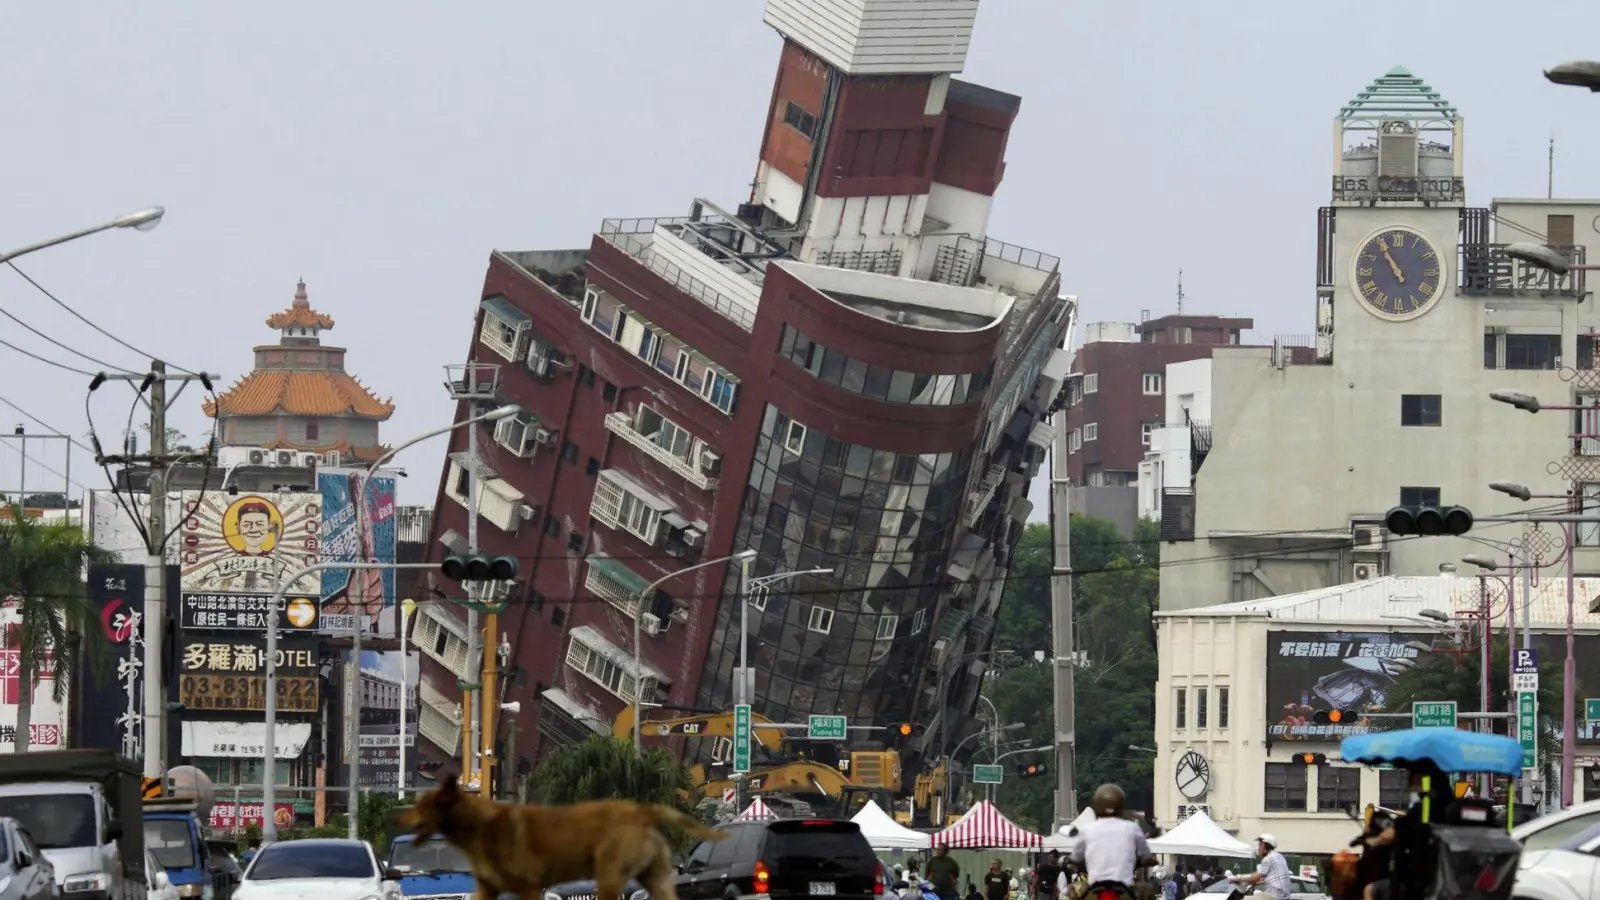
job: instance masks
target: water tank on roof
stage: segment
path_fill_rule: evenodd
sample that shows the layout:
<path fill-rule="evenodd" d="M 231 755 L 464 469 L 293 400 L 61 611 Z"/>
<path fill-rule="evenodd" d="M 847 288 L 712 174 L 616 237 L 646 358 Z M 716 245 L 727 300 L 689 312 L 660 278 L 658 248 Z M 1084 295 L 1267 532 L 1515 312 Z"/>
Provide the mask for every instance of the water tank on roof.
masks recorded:
<path fill-rule="evenodd" d="M 208 821 L 215 799 L 215 790 L 212 780 L 201 770 L 193 766 L 183 765 L 168 770 L 168 780 L 172 786 L 170 796 L 177 799 L 194 800 L 197 814 L 203 824 Z"/>
<path fill-rule="evenodd" d="M 1454 176 L 1454 157 L 1451 147 L 1431 142 L 1423 142 L 1417 149 L 1417 167 L 1421 178 L 1449 178 Z M 1369 143 L 1344 150 L 1343 175 L 1349 177 L 1376 176 L 1379 172 L 1378 147 Z"/>

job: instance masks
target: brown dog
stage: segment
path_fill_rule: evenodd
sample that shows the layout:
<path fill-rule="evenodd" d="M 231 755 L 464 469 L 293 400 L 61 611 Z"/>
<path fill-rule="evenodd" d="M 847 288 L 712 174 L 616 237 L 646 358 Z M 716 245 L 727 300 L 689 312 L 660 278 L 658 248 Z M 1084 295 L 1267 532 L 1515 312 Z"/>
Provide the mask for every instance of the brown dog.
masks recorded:
<path fill-rule="evenodd" d="M 420 796 L 399 822 L 420 841 L 439 835 L 462 850 L 470 862 L 479 900 L 494 900 L 502 893 L 516 893 L 524 900 L 540 900 L 545 886 L 592 878 L 596 883 L 596 900 L 621 900 L 621 891 L 631 878 L 643 886 L 654 900 L 675 900 L 673 851 L 657 827 L 669 824 L 704 840 L 721 840 L 728 833 L 708 828 L 690 816 L 670 808 L 619 800 L 593 801 L 566 806 L 509 805 L 462 792 L 454 775 L 449 775 L 439 787 Z"/>

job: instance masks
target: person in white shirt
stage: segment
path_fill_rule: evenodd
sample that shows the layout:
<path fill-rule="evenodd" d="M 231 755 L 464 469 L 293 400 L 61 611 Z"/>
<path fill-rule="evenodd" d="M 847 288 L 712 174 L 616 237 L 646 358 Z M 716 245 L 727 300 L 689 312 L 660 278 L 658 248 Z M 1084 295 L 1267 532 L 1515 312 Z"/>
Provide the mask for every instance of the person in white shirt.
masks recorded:
<path fill-rule="evenodd" d="M 1131 894 L 1135 880 L 1135 871 L 1140 865 L 1153 864 L 1154 860 L 1143 832 L 1137 824 L 1122 815 L 1125 799 L 1124 792 L 1116 785 L 1104 784 L 1095 791 L 1091 805 L 1097 818 L 1080 828 L 1080 837 L 1072 851 L 1072 860 L 1085 870 L 1085 880 L 1090 888 L 1100 885 L 1118 885 Z"/>
<path fill-rule="evenodd" d="M 1262 858 L 1255 873 L 1229 877 L 1228 881 L 1235 884 L 1258 885 L 1261 893 L 1274 900 L 1288 900 L 1292 891 L 1292 877 L 1286 860 L 1276 849 L 1276 837 L 1269 833 L 1264 833 L 1257 837 L 1257 851 Z"/>

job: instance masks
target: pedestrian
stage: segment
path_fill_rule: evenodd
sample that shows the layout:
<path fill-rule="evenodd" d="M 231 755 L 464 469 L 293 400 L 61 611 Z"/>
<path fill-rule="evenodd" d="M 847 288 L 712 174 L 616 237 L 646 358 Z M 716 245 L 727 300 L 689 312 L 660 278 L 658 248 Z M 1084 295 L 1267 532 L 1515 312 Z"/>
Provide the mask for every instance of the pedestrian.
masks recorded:
<path fill-rule="evenodd" d="M 933 857 L 929 859 L 926 868 L 926 877 L 941 900 L 958 900 L 958 880 L 961 874 L 959 864 L 948 855 L 948 845 L 940 845 L 935 848 Z"/>
<path fill-rule="evenodd" d="M 1162 885 L 1162 894 L 1163 900 L 1179 900 L 1179 887 L 1177 874 L 1175 873 L 1163 873 L 1164 877 L 1161 879 Z"/>
<path fill-rule="evenodd" d="M 965 900 L 984 900 L 984 896 L 978 889 L 974 883 L 969 879 L 966 883 Z"/>
<path fill-rule="evenodd" d="M 1034 900 L 1057 900 L 1058 882 L 1062 874 L 1062 868 L 1059 850 L 1050 850 L 1035 867 L 1033 884 Z"/>
<path fill-rule="evenodd" d="M 992 860 L 989 870 L 984 876 L 984 900 L 1007 900 L 1012 880 L 1007 872 L 1003 871 L 1003 864 L 1001 859 L 996 858 Z"/>

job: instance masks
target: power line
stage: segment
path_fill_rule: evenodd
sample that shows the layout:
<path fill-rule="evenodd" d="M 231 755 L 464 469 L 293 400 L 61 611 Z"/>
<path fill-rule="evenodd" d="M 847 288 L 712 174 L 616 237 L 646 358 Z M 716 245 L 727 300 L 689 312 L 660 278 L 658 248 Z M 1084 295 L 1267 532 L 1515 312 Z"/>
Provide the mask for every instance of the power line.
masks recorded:
<path fill-rule="evenodd" d="M 36 328 L 28 324 L 1 306 L 0 313 L 21 327 L 53 345 L 72 354 L 97 365 L 108 365 L 101 361 L 55 339 Z M 113 365 L 110 366 L 114 369 L 131 374 L 132 370 Z"/>
<path fill-rule="evenodd" d="M 145 352 L 105 329 L 78 312 L 41 285 L 17 266 L 13 261 L 7 261 L 7 265 L 37 290 L 67 312 L 105 337 L 142 357 L 150 359 L 159 359 L 158 355 Z M 197 374 L 174 364 L 168 364 L 178 371 L 187 374 Z"/>
<path fill-rule="evenodd" d="M 93 453 L 90 448 L 69 435 L 43 421 L 4 396 L 0 396 L 0 403 L 9 407 L 41 427 L 45 428 L 50 433 L 64 437 L 73 445 L 86 452 Z"/>
<path fill-rule="evenodd" d="M 94 374 L 85 370 L 76 368 L 44 357 L 0 339 L 0 345 L 38 361 L 62 370 L 92 378 Z"/>

